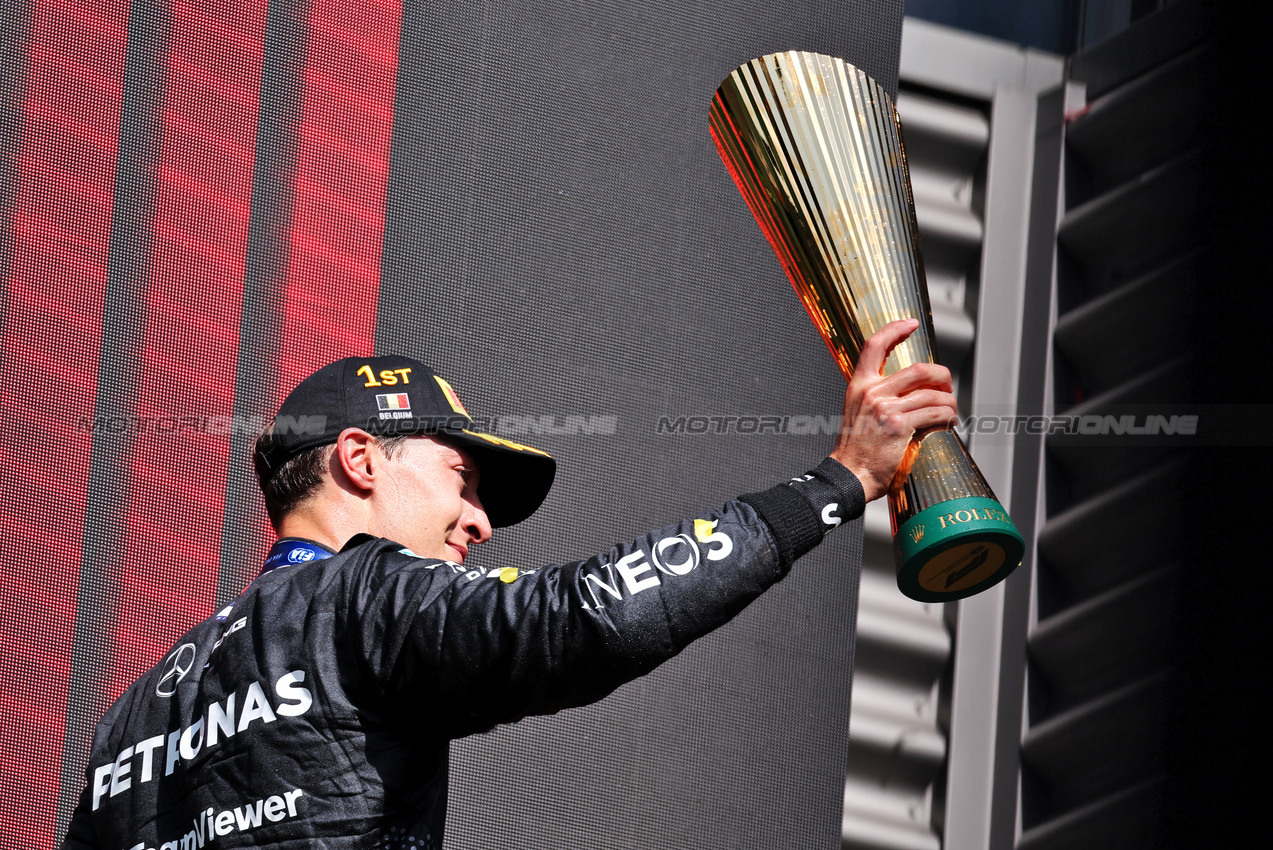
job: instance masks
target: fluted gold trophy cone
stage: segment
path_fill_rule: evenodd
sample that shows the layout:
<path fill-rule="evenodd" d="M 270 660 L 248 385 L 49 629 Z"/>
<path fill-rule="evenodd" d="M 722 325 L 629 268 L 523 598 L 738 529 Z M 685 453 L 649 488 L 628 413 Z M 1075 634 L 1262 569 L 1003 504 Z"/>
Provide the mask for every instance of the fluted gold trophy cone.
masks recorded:
<path fill-rule="evenodd" d="M 883 370 L 888 375 L 915 362 L 934 362 L 932 322 L 899 120 L 891 98 L 874 80 L 853 66 L 835 57 L 794 51 L 763 56 L 738 68 L 719 86 L 710 111 L 711 133 L 721 156 L 841 371 L 850 379 L 865 339 L 894 319 L 916 318 L 921 327 L 891 353 Z M 948 601 L 972 595 L 1003 580 L 1022 560 L 1024 541 L 954 430 L 944 429 L 925 433 L 912 448 L 909 474 L 889 495 L 899 589 L 920 601 Z"/>

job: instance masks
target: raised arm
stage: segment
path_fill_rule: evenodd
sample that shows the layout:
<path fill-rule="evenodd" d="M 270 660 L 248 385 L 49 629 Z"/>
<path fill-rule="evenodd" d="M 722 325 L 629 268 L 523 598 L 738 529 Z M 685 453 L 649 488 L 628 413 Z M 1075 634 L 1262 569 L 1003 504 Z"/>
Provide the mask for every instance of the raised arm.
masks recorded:
<path fill-rule="evenodd" d="M 581 561 L 532 569 L 471 569 L 394 552 L 382 552 L 385 588 L 378 591 L 379 606 L 368 613 L 387 631 L 364 647 L 369 663 L 384 676 L 386 691 L 407 702 L 442 694 L 443 722 L 453 735 L 482 730 L 501 722 L 591 702 L 675 655 L 695 639 L 722 625 L 789 571 L 793 561 L 816 545 L 829 530 L 860 515 L 865 502 L 884 495 L 916 431 L 946 424 L 956 416 L 949 371 L 933 364 L 917 364 L 886 378 L 880 372 L 889 351 L 918 327 L 915 321 L 893 322 L 866 341 L 855 377 L 846 391 L 843 426 L 832 455 L 808 474 L 651 533 Z"/>

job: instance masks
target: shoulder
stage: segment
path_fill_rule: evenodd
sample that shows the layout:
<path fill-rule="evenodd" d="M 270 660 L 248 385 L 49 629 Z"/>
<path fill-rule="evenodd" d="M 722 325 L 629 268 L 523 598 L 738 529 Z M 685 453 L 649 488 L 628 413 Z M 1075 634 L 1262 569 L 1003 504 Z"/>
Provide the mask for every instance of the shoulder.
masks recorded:
<path fill-rule="evenodd" d="M 94 746 L 96 759 L 102 756 L 102 747 L 117 752 L 128 742 L 166 727 L 173 713 L 173 705 L 182 705 L 192 689 L 197 689 L 204 668 L 229 626 L 231 605 L 192 626 L 172 643 L 152 665 L 141 673 L 105 712 L 96 729 Z"/>
<path fill-rule="evenodd" d="M 464 572 L 465 568 L 458 563 L 420 555 L 395 541 L 366 534 L 359 534 L 346 543 L 339 554 L 332 559 L 343 558 L 347 564 L 364 566 L 386 572 L 409 571 L 440 571 L 447 574 Z"/>
<path fill-rule="evenodd" d="M 389 539 L 360 534 L 348 541 L 338 554 L 328 559 L 307 565 L 297 573 L 309 572 L 306 579 L 315 583 L 318 592 L 338 589 L 346 594 L 347 600 L 357 605 L 379 595 L 410 595 L 426 586 L 436 586 L 466 572 L 465 567 L 453 562 L 419 555 L 401 544 Z"/>

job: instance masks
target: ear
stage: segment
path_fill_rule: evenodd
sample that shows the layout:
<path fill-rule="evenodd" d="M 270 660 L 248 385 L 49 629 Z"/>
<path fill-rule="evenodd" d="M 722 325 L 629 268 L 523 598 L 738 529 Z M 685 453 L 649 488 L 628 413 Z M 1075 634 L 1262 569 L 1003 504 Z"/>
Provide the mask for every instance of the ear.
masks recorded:
<path fill-rule="evenodd" d="M 381 454 L 377 450 L 372 435 L 358 428 L 347 428 L 338 436 L 331 462 L 332 467 L 339 467 L 345 479 L 357 490 L 368 491 L 374 488 Z"/>

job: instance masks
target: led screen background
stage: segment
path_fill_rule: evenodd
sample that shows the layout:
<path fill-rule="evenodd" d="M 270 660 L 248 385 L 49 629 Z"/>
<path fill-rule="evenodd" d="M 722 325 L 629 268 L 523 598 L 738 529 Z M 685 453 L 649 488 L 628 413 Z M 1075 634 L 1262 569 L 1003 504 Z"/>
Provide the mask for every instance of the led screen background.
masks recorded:
<path fill-rule="evenodd" d="M 895 91 L 902 3 L 711 4 L 449 4 L 280 0 L 229 2 L 22 0 L 4 5 L 0 138 L 0 405 L 5 425 L 1 525 L 10 553 L 0 573 L 0 707 L 0 844 L 49 846 L 80 790 L 92 722 L 189 626 L 235 595 L 253 575 L 270 538 L 246 459 L 255 430 L 301 376 L 344 354 L 396 351 L 422 357 L 453 378 L 470 409 L 500 416 L 561 459 L 560 482 L 542 513 L 476 554 L 486 564 L 542 562 L 572 558 L 808 469 L 829 447 L 827 435 L 660 434 L 660 419 L 687 416 L 834 415 L 843 385 L 711 147 L 705 120 L 714 85 L 740 62 L 782 48 L 821 50 L 855 61 Z M 856 539 L 846 532 L 809 558 L 789 581 L 717 635 L 597 706 L 519 725 L 454 748 L 449 846 L 837 846 L 851 663 Z"/>

